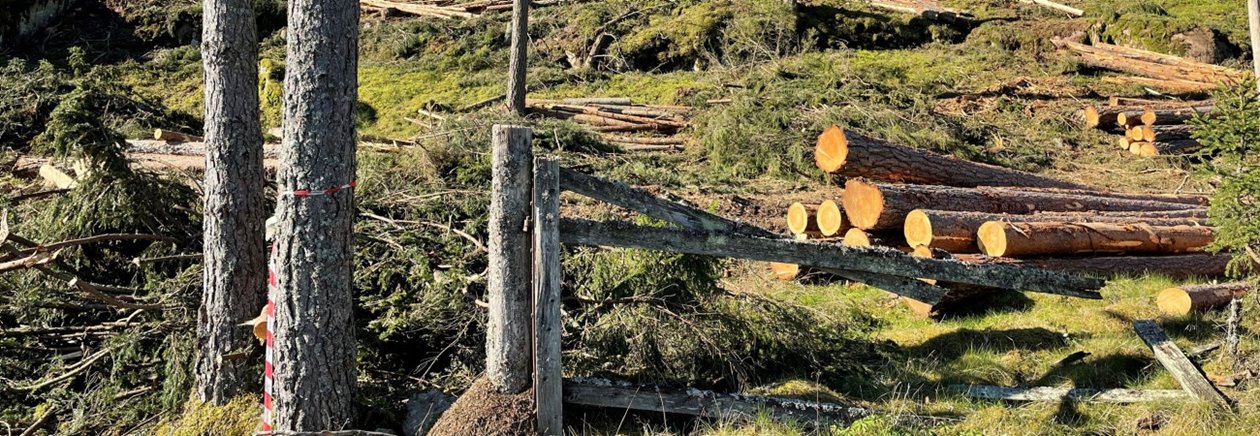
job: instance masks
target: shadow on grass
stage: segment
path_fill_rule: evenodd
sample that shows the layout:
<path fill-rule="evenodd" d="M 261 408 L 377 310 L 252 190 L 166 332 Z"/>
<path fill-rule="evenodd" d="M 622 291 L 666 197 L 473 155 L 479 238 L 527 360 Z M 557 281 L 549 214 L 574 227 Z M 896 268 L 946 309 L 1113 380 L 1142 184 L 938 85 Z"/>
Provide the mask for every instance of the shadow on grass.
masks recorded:
<path fill-rule="evenodd" d="M 1019 312 L 1026 312 L 1034 308 L 1035 302 L 1024 294 L 1017 292 L 999 292 L 983 295 L 958 302 L 943 310 L 932 318 L 939 320 L 964 320 L 970 318 L 978 318 L 996 314 Z"/>
<path fill-rule="evenodd" d="M 1118 353 L 1098 357 L 1089 356 L 1079 361 L 1053 367 L 1039 378 L 1031 382 L 1029 386 L 1052 386 L 1063 385 L 1065 381 L 1072 386 L 1083 388 L 1121 388 L 1134 384 L 1140 384 L 1142 380 L 1150 378 L 1150 371 L 1146 370 L 1154 360 L 1148 356 L 1137 354 Z"/>
<path fill-rule="evenodd" d="M 999 330 L 987 329 L 983 330 L 963 329 L 936 336 L 918 345 L 906 348 L 908 354 L 915 357 L 932 357 L 951 360 L 957 359 L 972 351 L 982 351 L 999 353 L 1017 349 L 1028 351 L 1037 351 L 1061 348 L 1066 345 L 1064 334 L 1039 327 Z"/>

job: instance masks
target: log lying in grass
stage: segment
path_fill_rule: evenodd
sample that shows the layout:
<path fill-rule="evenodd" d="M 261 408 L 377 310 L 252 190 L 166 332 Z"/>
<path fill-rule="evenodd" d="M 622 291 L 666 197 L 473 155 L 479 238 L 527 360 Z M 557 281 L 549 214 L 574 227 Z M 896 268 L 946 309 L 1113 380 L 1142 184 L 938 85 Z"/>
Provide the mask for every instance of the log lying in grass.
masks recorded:
<path fill-rule="evenodd" d="M 1199 367 L 1189 360 L 1179 348 L 1153 320 L 1134 320 L 1133 324 L 1135 332 L 1151 349 L 1156 358 L 1169 372 L 1172 377 L 1179 382 L 1183 389 L 1199 398 L 1209 402 L 1218 407 L 1228 409 L 1232 407 L 1231 401 L 1212 385 Z"/>
<path fill-rule="evenodd" d="M 1235 298 L 1242 298 L 1254 285 L 1247 282 L 1233 282 L 1229 283 L 1196 285 L 1166 288 L 1157 295 L 1157 305 L 1165 314 L 1180 316 L 1195 312 L 1208 311 L 1225 307 Z"/>
<path fill-rule="evenodd" d="M 1047 8 L 1062 12 L 1074 17 L 1081 17 L 1084 15 L 1084 11 L 1074 7 L 1048 0 L 1021 0 L 1021 2 L 1035 4 Z"/>
<path fill-rule="evenodd" d="M 1083 189 L 1088 187 L 1083 185 L 996 166 L 972 162 L 867 137 L 846 131 L 836 125 L 826 129 L 818 138 L 815 149 L 815 161 L 818 167 L 826 173 L 841 174 L 847 177 L 863 177 L 884 181 L 970 187 L 982 185 L 1063 188 Z"/>
<path fill-rule="evenodd" d="M 1204 146 L 1196 140 L 1192 139 L 1179 139 L 1166 141 L 1148 142 L 1144 141 L 1133 144 L 1135 148 L 1131 148 L 1130 151 L 1137 155 L 1146 157 L 1153 156 L 1170 156 L 1190 154 L 1199 151 Z"/>
<path fill-rule="evenodd" d="M 939 301 L 940 295 L 931 295 L 941 289 L 917 281 L 917 277 L 933 278 L 943 281 L 974 284 L 1014 290 L 1040 292 L 1094 299 L 1102 298 L 1096 291 L 1105 283 L 1101 280 L 1042 270 L 989 265 L 981 266 L 952 261 L 913 258 L 895 250 L 880 247 L 858 248 L 749 236 L 737 233 L 712 233 L 632 225 L 624 222 L 600 223 L 577 219 L 566 218 L 561 220 L 561 239 L 566 244 L 636 248 L 774 262 L 793 263 L 821 268 L 841 270 L 846 278 L 869 283 L 865 278 L 855 278 L 853 274 L 871 274 L 890 279 L 906 278 L 905 286 L 914 286 L 916 292 L 898 294 L 929 302 Z M 927 286 L 928 292 L 917 292 Z"/>
<path fill-rule="evenodd" d="M 1215 228 L 1203 226 L 1155 226 L 1136 224 L 1039 222 L 1017 223 L 990 221 L 981 225 L 977 232 L 977 242 L 982 253 L 996 257 L 1016 257 L 1046 255 L 1065 255 L 1087 253 L 1178 253 L 1200 251 L 1214 240 Z"/>
<path fill-rule="evenodd" d="M 1137 224 L 1161 226 L 1199 225 L 1206 220 L 1190 218 L 1149 218 L 1130 216 L 1110 216 L 1086 214 L 1061 214 L 1007 215 L 960 211 L 948 211 L 917 209 L 907 214 L 903 227 L 903 233 L 907 244 L 911 246 L 926 246 L 943 250 L 953 253 L 975 253 L 980 251 L 976 239 L 976 233 L 982 224 L 990 221 L 1009 222 L 1047 222 Z"/>
<path fill-rule="evenodd" d="M 863 229 L 890 230 L 901 229 L 907 214 L 914 209 L 963 210 L 991 213 L 1026 214 L 1037 212 L 1112 211 L 1149 211 L 1186 209 L 1188 205 L 1169 202 L 1047 192 L 1028 191 L 1011 188 L 987 188 L 973 189 L 920 185 L 900 185 L 873 183 L 858 179 L 850 179 L 846 184 L 843 196 L 843 208 L 852 226 Z"/>
<path fill-rule="evenodd" d="M 1128 86 L 1140 86 L 1154 88 L 1169 92 L 1178 93 L 1201 93 L 1215 89 L 1218 85 L 1211 83 L 1207 83 L 1178 79 L 1159 79 L 1146 77 L 1126 76 L 1103 76 L 1102 81 L 1106 83 Z"/>
<path fill-rule="evenodd" d="M 1212 84 L 1224 82 L 1236 82 L 1244 79 L 1248 75 L 1244 71 L 1191 61 L 1175 56 L 1102 43 L 1087 45 L 1060 38 L 1052 38 L 1051 42 L 1058 47 L 1067 49 L 1079 54 L 1084 63 L 1091 66 L 1160 79 L 1182 80 Z"/>
<path fill-rule="evenodd" d="M 1086 105 L 1083 110 L 1083 117 L 1086 128 L 1108 128 L 1119 124 L 1119 116 L 1124 114 L 1126 118 L 1132 118 L 1139 119 L 1143 112 L 1143 108 L 1127 106 L 1097 107 L 1092 105 Z"/>
<path fill-rule="evenodd" d="M 957 255 L 957 259 L 964 262 L 982 264 L 1005 264 L 1107 277 L 1124 275 L 1134 277 L 1151 274 L 1158 274 L 1180 279 L 1196 277 L 1203 278 L 1225 277 L 1230 256 L 1225 254 L 1197 253 L 1184 254 L 1155 256 L 1116 256 L 1041 258 L 1020 259 L 991 257 L 980 255 Z"/>
<path fill-rule="evenodd" d="M 155 129 L 154 134 L 154 139 L 157 140 L 173 142 L 203 142 L 204 138 L 194 135 L 186 134 L 178 132 L 160 129 Z"/>
<path fill-rule="evenodd" d="M 1189 139 L 1195 128 L 1194 126 L 1184 125 L 1175 125 L 1153 126 L 1142 125 L 1134 129 L 1140 129 L 1141 135 L 1141 140 L 1146 142 L 1165 141 L 1185 139 Z"/>
<path fill-rule="evenodd" d="M 1170 109 L 1192 107 L 1197 107 L 1212 106 L 1214 101 L 1208 100 L 1187 101 L 1183 100 L 1156 100 L 1139 98 L 1115 96 L 1110 96 L 1108 100 L 1107 106 L 1133 106 L 1146 108 L 1163 109 Z"/>
<path fill-rule="evenodd" d="M 951 386 L 951 389 L 969 397 L 980 399 L 1026 402 L 1039 401 L 1059 402 L 1068 400 L 1090 402 L 1125 403 L 1177 400 L 1188 400 L 1194 398 L 1185 390 L 1146 390 L 1124 389 L 1105 389 L 1050 387 L 1018 388 L 982 385 Z"/>
<path fill-rule="evenodd" d="M 1209 113 L 1215 108 L 1212 104 L 1205 106 L 1196 106 L 1176 108 L 1149 108 L 1144 111 L 1140 118 L 1141 124 L 1150 125 L 1174 125 L 1183 124 L 1197 116 L 1202 116 Z"/>

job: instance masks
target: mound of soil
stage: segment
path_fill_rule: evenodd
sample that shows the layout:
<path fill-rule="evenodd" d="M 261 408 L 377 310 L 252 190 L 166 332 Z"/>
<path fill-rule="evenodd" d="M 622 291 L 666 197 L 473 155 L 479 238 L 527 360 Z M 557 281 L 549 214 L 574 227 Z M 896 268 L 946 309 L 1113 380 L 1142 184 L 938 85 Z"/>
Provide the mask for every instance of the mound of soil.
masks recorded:
<path fill-rule="evenodd" d="M 497 393 L 486 378 L 478 378 L 472 385 L 439 419 L 429 434 L 434 436 L 513 435 L 535 434 L 535 424 L 534 393 L 531 389 L 521 393 L 509 395 Z"/>

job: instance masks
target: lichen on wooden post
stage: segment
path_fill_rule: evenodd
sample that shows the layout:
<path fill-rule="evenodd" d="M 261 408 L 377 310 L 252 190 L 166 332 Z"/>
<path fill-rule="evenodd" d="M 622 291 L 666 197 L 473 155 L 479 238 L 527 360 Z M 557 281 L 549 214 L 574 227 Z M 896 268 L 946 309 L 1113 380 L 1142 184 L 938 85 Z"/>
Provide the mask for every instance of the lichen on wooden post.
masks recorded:
<path fill-rule="evenodd" d="M 561 342 L 562 330 L 560 301 L 562 275 L 561 268 L 561 245 L 558 227 L 559 217 L 559 167 L 556 159 L 541 157 L 535 160 L 533 221 L 534 225 L 534 381 L 538 435 L 563 435 L 562 402 Z"/>
<path fill-rule="evenodd" d="M 529 220 L 532 195 L 532 131 L 528 127 L 495 125 L 493 129 L 492 162 L 492 191 L 489 220 L 489 247 L 488 288 L 489 316 L 487 339 L 487 377 L 497 392 L 504 393 L 520 393 L 529 388 L 531 381 L 531 304 L 532 287 L 531 226 Z"/>

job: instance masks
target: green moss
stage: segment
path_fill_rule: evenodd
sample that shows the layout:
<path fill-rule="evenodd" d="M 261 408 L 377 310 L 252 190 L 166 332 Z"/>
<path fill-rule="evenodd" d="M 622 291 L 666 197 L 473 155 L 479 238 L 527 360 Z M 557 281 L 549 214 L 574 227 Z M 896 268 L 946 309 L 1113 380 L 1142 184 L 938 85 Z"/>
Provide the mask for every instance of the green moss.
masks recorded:
<path fill-rule="evenodd" d="M 394 67 L 368 65 L 359 70 L 359 97 L 362 102 L 376 110 L 378 122 L 364 127 L 363 133 L 392 137 L 406 138 L 415 135 L 418 127 L 405 119 L 418 117 L 415 110 L 435 106 L 442 108 L 455 108 L 485 99 L 503 91 L 502 79 L 488 75 L 470 75 L 460 72 L 440 72 L 422 69 L 401 69 Z"/>
<path fill-rule="evenodd" d="M 163 421 L 154 426 L 153 434 L 163 436 L 194 436 L 211 434 L 226 435 L 243 435 L 253 433 L 258 426 L 261 408 L 256 395 L 243 395 L 222 406 L 217 406 L 192 400 L 185 405 L 182 413 L 172 419 Z"/>

